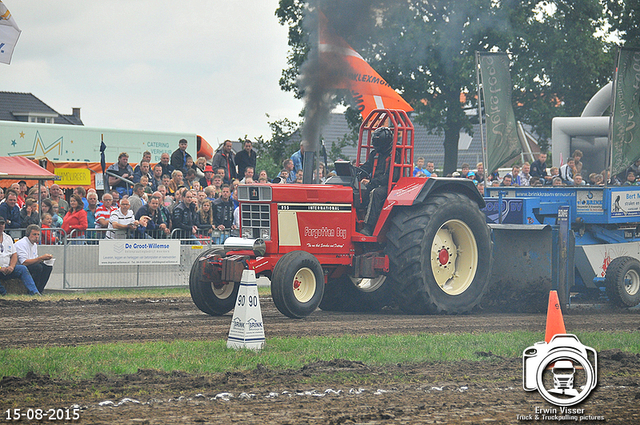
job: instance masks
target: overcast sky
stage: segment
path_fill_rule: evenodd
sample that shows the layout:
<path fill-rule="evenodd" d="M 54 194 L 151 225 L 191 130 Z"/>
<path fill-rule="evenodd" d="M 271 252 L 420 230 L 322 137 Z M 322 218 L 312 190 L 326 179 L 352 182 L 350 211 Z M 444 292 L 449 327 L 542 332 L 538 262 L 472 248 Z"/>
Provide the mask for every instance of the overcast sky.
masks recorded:
<path fill-rule="evenodd" d="M 279 0 L 181 0 L 177 1 L 151 0 L 119 0 L 103 1 L 69 0 L 48 1 L 36 0 L 3 0 L 22 32 L 10 65 L 0 64 L 0 90 L 32 93 L 60 113 L 71 114 L 71 107 L 80 107 L 82 120 L 86 126 L 143 130 L 191 132 L 201 135 L 214 146 L 223 140 L 244 137 L 270 136 L 267 120 L 286 118 L 297 120 L 303 103 L 279 89 L 278 80 L 286 64 L 287 44 L 287 27 L 280 26 L 274 14 Z"/>

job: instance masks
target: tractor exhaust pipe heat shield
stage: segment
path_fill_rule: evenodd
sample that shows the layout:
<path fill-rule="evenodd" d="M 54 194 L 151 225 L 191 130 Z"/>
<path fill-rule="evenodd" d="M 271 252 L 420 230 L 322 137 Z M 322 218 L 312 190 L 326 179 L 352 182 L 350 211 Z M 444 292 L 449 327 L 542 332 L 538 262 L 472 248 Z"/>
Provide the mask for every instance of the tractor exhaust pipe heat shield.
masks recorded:
<path fill-rule="evenodd" d="M 266 252 L 266 245 L 263 239 L 246 239 L 238 237 L 230 237 L 225 240 L 224 245 L 225 252 L 234 251 L 245 250 L 249 250 L 253 251 L 256 256 L 263 256 Z"/>

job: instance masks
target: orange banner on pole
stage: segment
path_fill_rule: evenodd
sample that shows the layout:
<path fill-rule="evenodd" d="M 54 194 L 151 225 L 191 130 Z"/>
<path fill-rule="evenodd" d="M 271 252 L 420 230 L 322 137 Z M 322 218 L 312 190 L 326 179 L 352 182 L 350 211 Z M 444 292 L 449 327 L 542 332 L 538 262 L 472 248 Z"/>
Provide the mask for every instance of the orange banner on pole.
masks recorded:
<path fill-rule="evenodd" d="M 350 89 L 360 112 L 364 118 L 373 110 L 382 108 L 403 110 L 407 113 L 414 110 L 344 39 L 332 32 L 328 25 L 328 21 L 324 14 L 319 13 L 319 46 L 320 60 L 332 62 L 334 66 L 328 67 L 333 69 L 340 68 L 340 76 L 334 80 L 334 88 Z"/>

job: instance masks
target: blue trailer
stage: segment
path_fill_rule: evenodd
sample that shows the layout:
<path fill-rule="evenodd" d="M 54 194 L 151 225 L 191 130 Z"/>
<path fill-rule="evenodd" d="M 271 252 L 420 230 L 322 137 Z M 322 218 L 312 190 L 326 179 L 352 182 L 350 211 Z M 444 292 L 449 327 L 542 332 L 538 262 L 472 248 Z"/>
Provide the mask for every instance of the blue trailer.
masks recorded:
<path fill-rule="evenodd" d="M 515 291 L 528 294 L 557 289 L 562 303 L 567 305 L 578 295 L 607 296 L 612 303 L 626 308 L 640 304 L 640 186 L 586 187 L 544 187 L 491 187 L 485 189 L 486 201 L 485 214 L 493 235 L 493 288 L 503 294 Z"/>

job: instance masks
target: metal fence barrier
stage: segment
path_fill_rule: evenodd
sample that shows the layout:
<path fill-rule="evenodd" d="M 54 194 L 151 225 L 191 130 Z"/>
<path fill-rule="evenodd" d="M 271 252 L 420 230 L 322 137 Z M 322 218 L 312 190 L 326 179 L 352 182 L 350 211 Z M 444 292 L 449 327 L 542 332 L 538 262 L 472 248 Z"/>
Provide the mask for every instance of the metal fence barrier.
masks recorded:
<path fill-rule="evenodd" d="M 125 265 L 119 266 L 99 264 L 99 240 L 108 238 L 113 230 L 105 229 L 89 229 L 83 232 L 73 231 L 68 235 L 60 228 L 50 229 L 41 229 L 41 242 L 38 248 L 39 255 L 50 253 L 55 259 L 52 274 L 45 290 L 111 289 L 124 288 L 187 286 L 191 267 L 197 256 L 214 245 L 221 239 L 226 239 L 230 232 L 226 231 L 219 234 L 208 235 L 200 233 L 188 238 L 178 238 L 179 234 L 171 235 L 180 240 L 180 265 Z M 136 232 L 122 233 L 122 237 L 143 242 L 152 237 L 148 235 L 146 239 L 135 238 Z M 24 229 L 12 229 L 11 236 L 18 240 L 24 234 Z"/>

